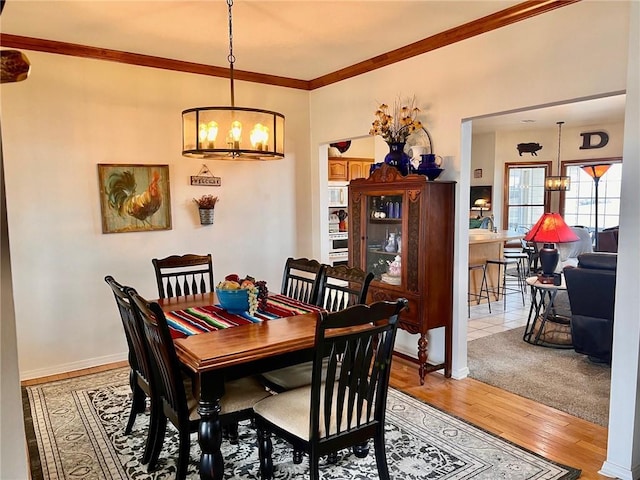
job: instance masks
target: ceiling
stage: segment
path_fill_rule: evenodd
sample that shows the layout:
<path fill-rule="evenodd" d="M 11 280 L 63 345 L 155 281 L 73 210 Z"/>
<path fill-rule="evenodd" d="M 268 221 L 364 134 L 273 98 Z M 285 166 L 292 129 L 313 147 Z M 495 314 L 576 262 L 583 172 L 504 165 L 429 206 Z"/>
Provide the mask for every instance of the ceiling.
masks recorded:
<path fill-rule="evenodd" d="M 462 0 L 453 2 L 431 0 L 353 1 L 236 0 L 233 6 L 233 45 L 237 69 L 305 80 L 313 79 L 520 3 L 515 0 Z M 60 41 L 223 67 L 228 67 L 229 40 L 228 35 L 228 8 L 225 0 L 136 0 L 7 0 L 0 20 L 3 33 Z"/>
<path fill-rule="evenodd" d="M 513 0 L 399 0 L 391 1 L 319 0 L 307 1 L 285 0 L 236 0 L 233 6 L 233 49 L 236 69 L 303 80 L 312 80 L 520 3 Z M 228 8 L 225 0 L 192 1 L 182 0 L 6 0 L 0 20 L 1 33 L 77 44 L 228 68 L 229 38 Z M 531 124 L 521 123 L 522 119 L 533 119 L 537 128 L 555 127 L 556 121 L 598 123 L 622 120 L 624 115 L 624 96 L 503 115 L 474 121 L 474 132 L 501 129 L 531 128 Z"/>

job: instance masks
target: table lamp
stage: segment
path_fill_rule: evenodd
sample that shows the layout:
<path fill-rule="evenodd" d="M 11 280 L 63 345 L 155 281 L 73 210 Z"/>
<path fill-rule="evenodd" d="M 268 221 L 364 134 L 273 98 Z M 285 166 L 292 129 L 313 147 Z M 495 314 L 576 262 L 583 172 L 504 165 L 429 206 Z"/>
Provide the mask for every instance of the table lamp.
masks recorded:
<path fill-rule="evenodd" d="M 475 207 L 479 207 L 480 211 L 479 217 L 478 218 L 482 217 L 483 208 L 486 208 L 488 204 L 488 201 L 485 199 L 477 199 L 476 201 L 475 199 L 474 205 Z"/>
<path fill-rule="evenodd" d="M 553 283 L 554 272 L 559 259 L 559 253 L 555 246 L 556 243 L 564 243 L 578 241 L 579 238 L 564 221 L 559 213 L 544 213 L 533 227 L 524 238 L 525 241 L 531 241 L 545 244 L 539 252 L 539 256 L 542 272 L 538 280 L 542 283 Z"/>

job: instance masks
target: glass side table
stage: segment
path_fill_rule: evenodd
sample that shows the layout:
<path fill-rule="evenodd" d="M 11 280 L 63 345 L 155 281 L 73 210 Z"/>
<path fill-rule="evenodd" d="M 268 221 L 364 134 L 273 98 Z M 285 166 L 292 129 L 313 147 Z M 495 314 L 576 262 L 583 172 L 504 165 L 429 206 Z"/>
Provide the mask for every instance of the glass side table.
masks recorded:
<path fill-rule="evenodd" d="M 531 304 L 528 318 L 523 337 L 524 341 L 533 345 L 537 345 L 558 348 L 573 348 L 571 337 L 570 313 L 561 311 L 557 308 L 555 302 L 559 291 L 566 291 L 565 276 L 561 276 L 561 285 L 548 284 L 539 282 L 537 276 L 527 277 L 526 282 L 531 288 Z"/>

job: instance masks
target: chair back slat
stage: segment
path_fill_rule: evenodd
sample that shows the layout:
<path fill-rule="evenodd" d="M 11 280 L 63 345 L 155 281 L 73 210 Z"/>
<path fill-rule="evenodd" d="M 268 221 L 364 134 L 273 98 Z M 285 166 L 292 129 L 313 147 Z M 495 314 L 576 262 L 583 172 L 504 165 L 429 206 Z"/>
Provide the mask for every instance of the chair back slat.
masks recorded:
<path fill-rule="evenodd" d="M 369 306 L 360 304 L 335 312 L 320 314 L 316 329 L 316 346 L 312 373 L 310 429 L 312 442 L 332 444 L 332 448 L 340 449 L 342 445 L 351 445 L 356 438 L 368 438 L 376 427 L 383 424 L 385 412 L 391 360 L 397 329 L 398 314 L 408 304 L 404 298 L 395 302 L 377 302 Z M 346 331 L 345 327 L 358 327 Z"/>
<path fill-rule="evenodd" d="M 366 303 L 369 286 L 374 277 L 373 273 L 369 273 L 365 272 L 359 268 L 341 265 L 339 266 L 325 266 L 321 273 L 317 305 L 329 311 L 334 312 L 341 310 L 353 305 Z"/>
<path fill-rule="evenodd" d="M 305 303 L 316 304 L 318 295 L 320 274 L 324 266 L 317 261 L 304 258 L 299 258 L 295 259 L 291 257 L 286 260 L 281 290 L 281 294 Z"/>
<path fill-rule="evenodd" d="M 154 258 L 152 261 L 154 267 L 158 289 L 159 298 L 168 298 L 210 292 L 214 290 L 214 283 L 212 259 L 211 254 L 205 255 L 186 254 L 184 255 L 174 255 L 161 259 Z"/>

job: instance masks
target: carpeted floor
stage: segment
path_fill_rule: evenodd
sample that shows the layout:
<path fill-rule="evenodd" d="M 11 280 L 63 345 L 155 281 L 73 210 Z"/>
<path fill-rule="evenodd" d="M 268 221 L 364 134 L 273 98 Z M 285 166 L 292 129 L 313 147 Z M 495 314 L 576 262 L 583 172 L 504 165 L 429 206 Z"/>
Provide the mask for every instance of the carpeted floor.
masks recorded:
<path fill-rule="evenodd" d="M 104 480 L 133 478 L 172 479 L 175 472 L 176 445 L 175 430 L 169 432 L 175 438 L 167 438 L 158 470 L 149 475 L 139 461 L 148 423 L 148 414 L 140 415 L 130 436 L 125 436 L 123 432 L 130 406 L 127 369 L 113 371 L 24 388 L 25 418 L 33 471 L 33 480 L 65 479 L 89 479 Z M 569 480 L 578 478 L 581 471 L 551 462 L 395 390 L 390 390 L 386 427 L 387 454 L 391 478 L 407 480 L 433 480 L 556 479 Z M 235 446 L 223 441 L 223 453 L 225 460 L 225 479 L 259 479 L 255 433 L 246 422 L 240 428 L 240 444 Z M 367 480 L 378 477 L 373 452 L 366 459 L 358 459 L 346 451 L 341 451 L 336 465 L 321 465 L 321 477 L 325 479 L 346 480 Z M 294 466 L 290 447 L 280 441 L 274 441 L 275 479 L 304 478 L 308 473 L 306 462 Z M 196 479 L 199 450 L 194 435 L 188 479 Z"/>
<path fill-rule="evenodd" d="M 522 340 L 524 327 L 472 340 L 468 345 L 468 363 L 470 371 L 470 377 L 568 413 L 596 424 L 607 426 L 608 418 L 610 383 L 611 370 L 609 366 L 590 362 L 586 356 L 577 353 L 572 349 L 559 349 L 530 345 Z"/>

